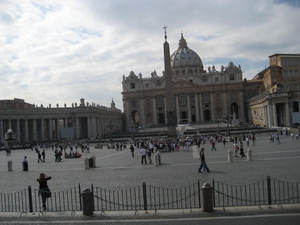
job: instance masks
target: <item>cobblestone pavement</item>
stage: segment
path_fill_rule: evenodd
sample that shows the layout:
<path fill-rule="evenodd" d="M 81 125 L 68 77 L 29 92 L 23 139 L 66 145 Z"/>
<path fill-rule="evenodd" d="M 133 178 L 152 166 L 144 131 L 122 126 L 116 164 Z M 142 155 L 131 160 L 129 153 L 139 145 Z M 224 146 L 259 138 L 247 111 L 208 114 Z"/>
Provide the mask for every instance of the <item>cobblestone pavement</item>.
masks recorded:
<path fill-rule="evenodd" d="M 81 185 L 82 189 L 91 185 L 105 187 L 118 187 L 131 186 L 145 182 L 152 185 L 158 185 L 164 187 L 181 187 L 196 182 L 200 179 L 200 183 L 210 182 L 214 179 L 229 184 L 249 184 L 264 179 L 268 176 L 284 181 L 296 182 L 300 182 L 300 154 L 299 141 L 291 141 L 290 137 L 281 136 L 281 144 L 276 144 L 270 143 L 268 134 L 257 136 L 256 146 L 253 146 L 251 142 L 248 148 L 244 141 L 244 151 L 250 148 L 253 152 L 253 161 L 247 161 L 247 158 L 234 158 L 234 162 L 228 162 L 228 150 L 232 149 L 232 143 L 227 143 L 225 147 L 220 143 L 216 144 L 217 151 L 211 151 L 210 144 L 200 145 L 206 149 L 206 161 L 212 173 L 198 173 L 197 170 L 199 164 L 197 147 L 195 146 L 188 152 L 179 151 L 161 154 L 162 166 L 155 166 L 152 164 L 142 165 L 140 157 L 139 150 L 135 149 L 135 157 L 131 157 L 131 153 L 128 147 L 122 151 L 117 151 L 114 149 L 96 149 L 92 146 L 90 153 L 83 153 L 82 158 L 72 159 L 65 159 L 64 157 L 62 162 L 55 162 L 53 150 L 48 149 L 46 152 L 46 163 L 37 163 L 37 154 L 29 149 L 25 150 L 13 150 L 11 156 L 6 156 L 4 151 L 0 152 L 0 184 L 1 192 L 12 192 L 21 190 L 31 186 L 38 189 L 38 184 L 36 180 L 40 172 L 44 172 L 53 178 L 48 183 L 52 191 L 60 191 Z M 92 156 L 93 154 L 96 158 L 96 168 L 84 169 L 84 159 Z M 29 172 L 22 171 L 22 161 L 25 155 L 29 158 Z M 12 161 L 13 172 L 8 171 L 8 161 Z"/>
<path fill-rule="evenodd" d="M 299 141 L 291 141 L 290 137 L 281 137 L 282 144 L 272 144 L 268 139 L 268 135 L 257 136 L 256 146 L 253 146 L 251 142 L 248 148 L 244 142 L 244 152 L 249 148 L 253 151 L 253 161 L 247 161 L 247 158 L 234 158 L 234 162 L 228 163 L 228 150 L 232 148 L 232 143 L 227 143 L 225 148 L 221 142 L 216 145 L 217 151 L 211 151 L 210 144 L 200 145 L 206 149 L 205 153 L 208 166 L 212 172 L 199 174 L 197 171 L 199 164 L 197 146 L 191 147 L 189 152 L 184 152 L 181 150 L 175 152 L 161 153 L 162 166 L 155 166 L 152 164 L 142 165 L 138 148 L 135 151 L 135 157 L 131 157 L 131 153 L 128 147 L 122 151 L 117 151 L 114 149 L 96 149 L 92 146 L 90 153 L 83 153 L 82 158 L 70 159 L 64 159 L 60 162 L 55 162 L 53 150 L 48 149 L 46 152 L 46 163 L 37 163 L 37 154 L 29 149 L 25 150 L 13 150 L 11 156 L 5 156 L 5 152 L 0 152 L 0 176 L 1 180 L 0 187 L 2 192 L 6 192 L 17 191 L 26 188 L 30 185 L 34 188 L 38 188 L 37 177 L 41 171 L 52 177 L 49 185 L 53 191 L 58 191 L 77 186 L 81 184 L 82 187 L 91 185 L 107 187 L 126 186 L 130 186 L 144 182 L 154 185 L 158 185 L 168 187 L 178 187 L 195 182 L 199 179 L 201 183 L 210 182 L 214 179 L 220 181 L 231 184 L 245 184 L 252 183 L 270 176 L 279 180 L 286 181 L 295 181 L 300 182 L 300 168 L 299 164 L 300 160 L 300 154 Z M 84 169 L 84 159 L 92 156 L 93 154 L 96 158 L 96 168 Z M 22 171 L 22 160 L 25 155 L 29 158 L 29 172 Z M 13 171 L 8 172 L 8 161 L 12 161 Z"/>

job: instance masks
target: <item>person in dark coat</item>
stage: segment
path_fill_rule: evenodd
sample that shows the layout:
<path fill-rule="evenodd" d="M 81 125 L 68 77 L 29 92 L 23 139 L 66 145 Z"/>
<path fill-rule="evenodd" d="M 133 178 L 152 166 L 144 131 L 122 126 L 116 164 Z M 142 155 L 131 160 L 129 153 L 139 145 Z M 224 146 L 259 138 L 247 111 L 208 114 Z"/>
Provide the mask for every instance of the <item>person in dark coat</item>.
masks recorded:
<path fill-rule="evenodd" d="M 46 174 L 42 173 L 41 172 L 37 180 L 39 184 L 39 195 L 41 195 L 42 199 L 42 205 L 44 212 L 46 209 L 46 201 L 47 197 L 50 197 L 51 193 L 47 183 L 47 181 L 51 179 L 51 176 L 46 176 Z"/>

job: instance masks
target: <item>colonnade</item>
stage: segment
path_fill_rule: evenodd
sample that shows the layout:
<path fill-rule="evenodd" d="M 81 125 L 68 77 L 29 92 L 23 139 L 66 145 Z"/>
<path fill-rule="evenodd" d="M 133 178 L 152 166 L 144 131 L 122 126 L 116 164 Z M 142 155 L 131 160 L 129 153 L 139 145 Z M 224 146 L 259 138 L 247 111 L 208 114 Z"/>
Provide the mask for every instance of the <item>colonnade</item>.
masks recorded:
<path fill-rule="evenodd" d="M 274 126 L 275 127 L 281 126 L 288 127 L 291 125 L 291 117 L 289 107 L 289 103 L 287 102 L 265 102 L 267 103 L 260 105 L 255 106 L 257 107 L 250 107 L 252 119 L 255 124 L 259 124 L 263 126 L 270 127 Z"/>
<path fill-rule="evenodd" d="M 95 117 L 90 116 L 86 117 L 78 117 L 72 118 L 68 117 L 58 118 L 34 118 L 32 119 L 19 117 L 19 118 L 0 119 L 0 141 L 2 144 L 5 142 L 4 137 L 8 129 L 12 129 L 16 136 L 16 142 L 21 143 L 27 143 L 35 141 L 41 142 L 47 140 L 59 140 L 62 138 L 92 138 L 101 137 L 103 132 L 105 132 L 106 128 L 106 124 L 107 118 L 99 117 Z M 116 123 L 121 124 L 122 122 L 121 117 L 116 119 Z M 122 129 L 121 125 L 118 129 Z M 107 133 L 109 132 L 107 129 Z"/>

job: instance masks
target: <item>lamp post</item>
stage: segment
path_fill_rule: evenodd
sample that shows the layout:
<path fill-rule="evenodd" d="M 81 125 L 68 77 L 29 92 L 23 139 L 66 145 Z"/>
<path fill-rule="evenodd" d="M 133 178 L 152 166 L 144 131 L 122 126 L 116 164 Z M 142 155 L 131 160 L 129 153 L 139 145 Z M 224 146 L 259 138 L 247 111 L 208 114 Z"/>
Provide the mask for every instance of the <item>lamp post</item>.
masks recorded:
<path fill-rule="evenodd" d="M 132 140 L 134 140 L 134 129 L 136 129 L 137 125 L 136 123 L 132 123 L 130 126 L 132 130 Z"/>
<path fill-rule="evenodd" d="M 222 119 L 218 117 L 214 120 L 217 122 L 218 122 L 218 131 L 217 129 L 218 135 L 220 133 L 219 128 L 219 124 L 222 120 Z"/>
<path fill-rule="evenodd" d="M 115 123 L 110 119 L 106 122 L 106 126 L 109 128 L 110 132 L 110 142 L 112 146 L 112 128 L 114 127 Z"/>
<path fill-rule="evenodd" d="M 234 116 L 232 115 L 228 115 L 228 111 L 226 109 L 226 114 L 221 117 L 224 119 L 226 119 L 227 127 L 227 135 L 230 136 L 229 129 L 228 121 L 230 117 L 231 118 Z"/>

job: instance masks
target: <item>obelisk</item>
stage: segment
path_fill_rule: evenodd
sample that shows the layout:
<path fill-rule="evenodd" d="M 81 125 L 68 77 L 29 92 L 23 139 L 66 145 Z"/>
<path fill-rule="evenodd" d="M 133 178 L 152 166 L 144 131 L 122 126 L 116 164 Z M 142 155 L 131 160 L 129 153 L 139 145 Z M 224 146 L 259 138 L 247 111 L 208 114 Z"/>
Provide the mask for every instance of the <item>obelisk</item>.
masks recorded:
<path fill-rule="evenodd" d="M 165 78 L 166 98 L 166 106 L 167 116 L 166 114 L 167 119 L 168 133 L 168 137 L 176 137 L 177 135 L 176 127 L 177 125 L 177 119 L 176 115 L 175 102 L 173 90 L 173 84 L 171 70 L 170 53 L 169 44 L 167 41 L 167 36 L 166 31 L 167 27 L 165 25 L 164 28 L 165 32 L 164 53 L 164 58 L 165 74 Z"/>

